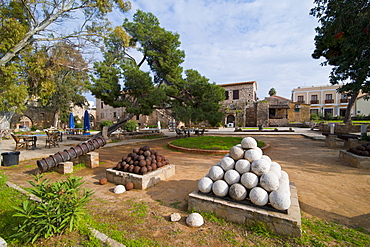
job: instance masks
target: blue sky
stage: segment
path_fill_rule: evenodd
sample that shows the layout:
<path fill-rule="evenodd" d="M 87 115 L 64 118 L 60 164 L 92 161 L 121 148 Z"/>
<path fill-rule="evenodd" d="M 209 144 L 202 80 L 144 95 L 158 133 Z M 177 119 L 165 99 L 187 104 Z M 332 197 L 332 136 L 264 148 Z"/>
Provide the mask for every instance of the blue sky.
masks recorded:
<path fill-rule="evenodd" d="M 121 25 L 124 18 L 131 18 L 137 9 L 153 13 L 165 29 L 180 34 L 181 48 L 186 54 L 185 62 L 181 65 L 186 69 L 197 69 L 201 74 L 217 84 L 250 81 L 257 81 L 259 99 L 266 97 L 270 88 L 275 87 L 278 95 L 290 99 L 292 89 L 301 86 L 326 85 L 331 68 L 319 66 L 322 61 L 312 59 L 311 54 L 314 49 L 315 28 L 318 24 L 317 19 L 308 14 L 313 5 L 313 0 L 281 0 L 277 1 L 269 0 L 180 0 L 136 0 L 132 1 L 133 9 L 129 12 L 124 14 L 115 12 L 111 19 L 115 25 Z"/>

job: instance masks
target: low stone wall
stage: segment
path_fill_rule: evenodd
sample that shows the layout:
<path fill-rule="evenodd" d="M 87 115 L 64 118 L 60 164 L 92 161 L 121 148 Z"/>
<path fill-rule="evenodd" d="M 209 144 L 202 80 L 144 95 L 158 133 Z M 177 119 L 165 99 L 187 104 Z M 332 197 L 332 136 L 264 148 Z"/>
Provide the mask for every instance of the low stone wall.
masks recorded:
<path fill-rule="evenodd" d="M 352 167 L 361 168 L 370 169 L 370 157 L 357 155 L 344 150 L 340 150 L 339 159 L 342 161 L 346 164 Z"/>
<path fill-rule="evenodd" d="M 340 123 L 334 123 L 335 125 L 334 129 L 334 133 L 339 134 L 357 133 L 361 132 L 361 125 L 344 124 Z M 323 132 L 330 133 L 330 127 L 328 124 L 320 123 L 318 126 L 319 131 Z M 367 125 L 367 131 L 370 131 L 370 125 Z"/>

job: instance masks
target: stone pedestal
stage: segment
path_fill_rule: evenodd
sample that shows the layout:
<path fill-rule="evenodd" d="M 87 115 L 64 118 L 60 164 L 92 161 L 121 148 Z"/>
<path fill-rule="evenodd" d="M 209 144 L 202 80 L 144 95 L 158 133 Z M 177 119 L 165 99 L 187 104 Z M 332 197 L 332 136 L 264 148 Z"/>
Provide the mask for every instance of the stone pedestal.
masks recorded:
<path fill-rule="evenodd" d="M 106 169 L 106 177 L 109 182 L 120 185 L 126 185 L 126 183 L 131 182 L 134 184 L 134 188 L 144 190 L 148 188 L 152 187 L 162 181 L 167 179 L 175 174 L 175 165 L 167 165 L 143 175 L 136 174 L 127 172 L 119 171 L 112 169 Z"/>
<path fill-rule="evenodd" d="M 337 140 L 336 142 L 337 136 L 335 135 L 330 134 L 326 136 L 326 138 L 325 142 L 326 146 L 330 148 L 334 148 L 337 147 Z"/>
<path fill-rule="evenodd" d="M 58 165 L 54 167 L 54 171 L 55 171 L 61 174 L 69 174 L 73 172 L 73 162 L 62 162 L 64 163 L 59 163 Z"/>
<path fill-rule="evenodd" d="M 358 168 L 365 168 L 370 169 L 370 157 L 366 156 L 362 156 L 354 154 L 344 150 L 340 150 L 339 157 L 341 161 L 350 166 Z"/>
<path fill-rule="evenodd" d="M 95 152 L 89 152 L 89 153 L 82 155 L 78 157 L 79 161 L 79 163 L 84 163 L 86 167 L 90 168 L 94 168 L 99 166 L 99 153 Z"/>
<path fill-rule="evenodd" d="M 289 209 L 285 211 L 274 210 L 273 208 L 269 209 L 268 206 L 260 207 L 250 203 L 244 203 L 224 198 L 217 197 L 213 195 L 201 193 L 197 190 L 189 194 L 188 210 L 194 210 L 202 212 L 209 212 L 213 213 L 217 216 L 225 219 L 225 220 L 234 222 L 240 224 L 252 225 L 258 222 L 262 222 L 274 232 L 280 235 L 290 235 L 298 237 L 302 236 L 301 223 L 301 217 L 300 210 L 296 188 L 293 183 L 290 183 L 291 199 L 291 205 Z"/>
<path fill-rule="evenodd" d="M 346 149 L 347 150 L 351 148 L 354 148 L 360 145 L 359 141 L 357 139 L 353 139 L 351 138 L 349 139 L 344 141 L 344 144 L 343 149 Z"/>

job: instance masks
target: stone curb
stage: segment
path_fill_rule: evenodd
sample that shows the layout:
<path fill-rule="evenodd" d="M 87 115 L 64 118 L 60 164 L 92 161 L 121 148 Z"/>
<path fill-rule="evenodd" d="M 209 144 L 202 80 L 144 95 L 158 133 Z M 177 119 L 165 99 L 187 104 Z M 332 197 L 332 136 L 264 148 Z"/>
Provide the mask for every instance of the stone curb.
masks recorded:
<path fill-rule="evenodd" d="M 181 147 L 168 143 L 168 147 L 171 149 L 179 151 L 192 153 L 201 154 L 216 154 L 225 155 L 229 153 L 229 150 L 210 150 L 194 149 Z M 271 146 L 268 144 L 267 144 L 263 147 L 261 147 L 261 150 L 265 150 Z"/>
<path fill-rule="evenodd" d="M 110 238 L 104 234 L 93 228 L 89 227 L 88 229 L 91 231 L 92 235 L 104 243 L 110 244 L 109 245 L 109 246 L 114 247 L 126 247 L 126 246 Z M 15 184 L 8 181 L 6 183 L 7 186 L 19 191 L 23 194 L 24 194 L 30 197 L 29 199 L 32 200 L 40 202 L 42 202 L 42 200 L 34 195 L 28 192 Z M 4 239 L 4 243 L 1 242 L 2 238 L 0 236 L 0 247 L 6 247 L 7 245 L 5 241 Z M 6 245 L 1 245 L 4 244 Z"/>

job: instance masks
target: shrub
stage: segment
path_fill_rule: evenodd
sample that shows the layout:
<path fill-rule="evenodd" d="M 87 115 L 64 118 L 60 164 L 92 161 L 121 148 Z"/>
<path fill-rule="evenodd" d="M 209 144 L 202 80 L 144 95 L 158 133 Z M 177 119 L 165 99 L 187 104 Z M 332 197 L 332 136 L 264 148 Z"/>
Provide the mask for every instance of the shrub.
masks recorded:
<path fill-rule="evenodd" d="M 125 123 L 122 127 L 122 129 L 127 131 L 130 132 L 136 131 L 137 127 L 138 127 L 138 123 L 134 120 L 129 120 L 129 121 Z"/>
<path fill-rule="evenodd" d="M 80 186 L 83 184 L 80 177 L 68 177 L 66 181 L 61 181 L 53 183 L 46 179 L 42 179 L 42 174 L 34 176 L 36 182 L 28 181 L 34 188 L 28 188 L 27 190 L 41 199 L 41 202 L 30 200 L 24 201 L 20 207 L 13 207 L 18 212 L 12 216 L 21 218 L 21 222 L 17 228 L 17 233 L 11 237 L 19 238 L 21 242 L 27 243 L 31 242 L 34 243 L 39 237 L 47 238 L 56 234 L 60 234 L 67 230 L 73 230 L 77 228 L 81 221 L 85 216 L 84 208 L 90 200 L 90 196 L 94 193 L 89 190 L 81 190 Z"/>
<path fill-rule="evenodd" d="M 75 128 L 83 128 L 83 123 L 75 123 Z"/>
<path fill-rule="evenodd" d="M 106 120 L 108 121 L 102 121 L 100 124 L 100 126 L 101 130 L 104 126 L 108 126 L 108 127 L 112 125 L 113 123 L 114 122 L 110 121 Z"/>

